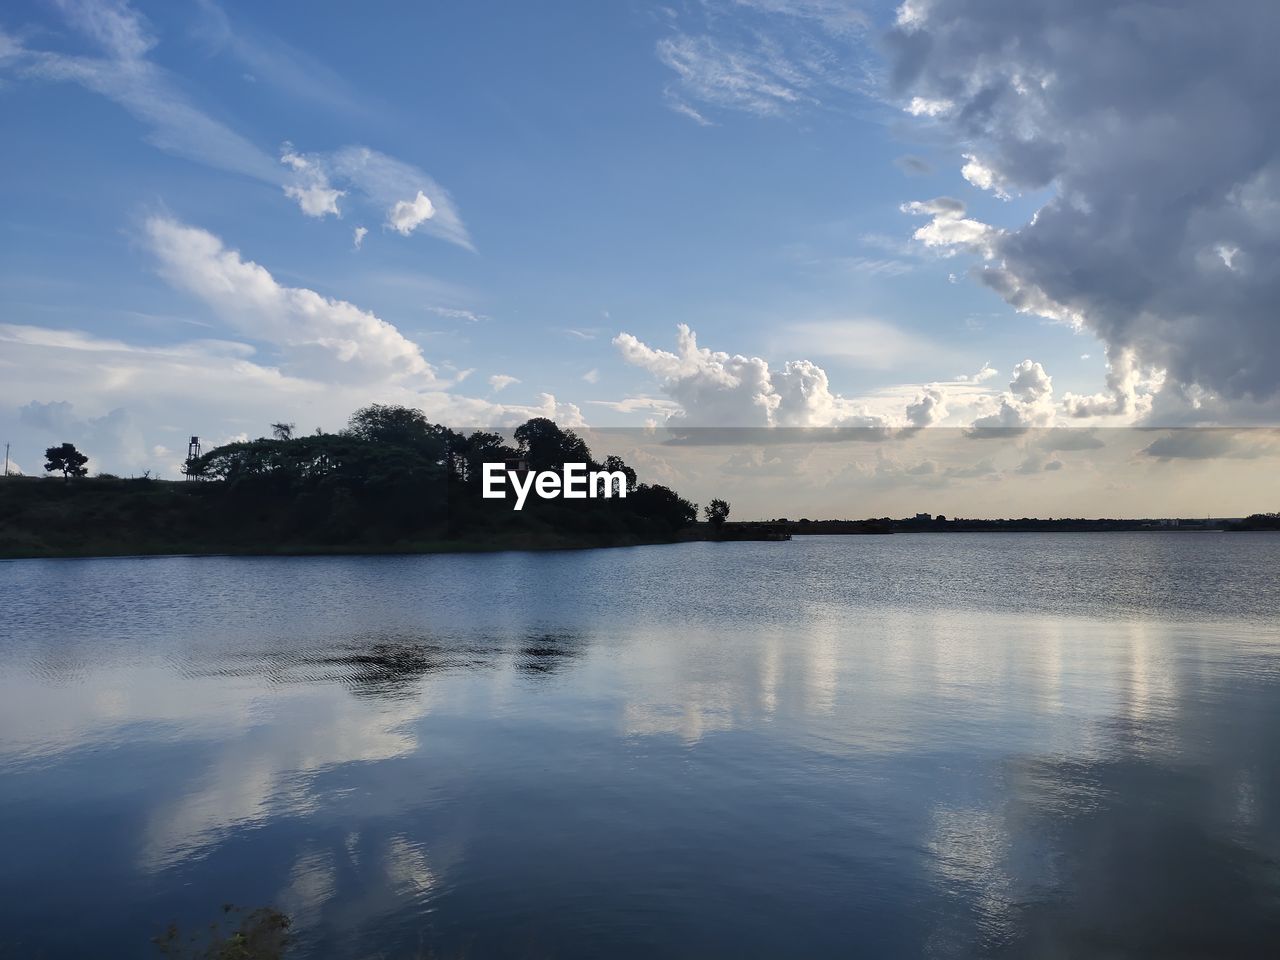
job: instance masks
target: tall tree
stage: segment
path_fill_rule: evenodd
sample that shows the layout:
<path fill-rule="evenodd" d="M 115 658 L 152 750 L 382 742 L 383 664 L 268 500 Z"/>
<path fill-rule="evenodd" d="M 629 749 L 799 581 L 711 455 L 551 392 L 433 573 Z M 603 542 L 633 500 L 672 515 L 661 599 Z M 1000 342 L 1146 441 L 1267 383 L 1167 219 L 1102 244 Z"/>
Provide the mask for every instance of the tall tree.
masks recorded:
<path fill-rule="evenodd" d="M 272 432 L 274 439 L 282 441 L 292 440 L 296 424 L 280 422 L 271 424 Z"/>
<path fill-rule="evenodd" d="M 436 426 L 430 423 L 421 410 L 395 405 L 372 404 L 356 411 L 350 418 L 345 433 L 362 440 L 408 447 L 421 446 L 427 441 L 435 439 Z"/>
<path fill-rule="evenodd" d="M 704 509 L 704 514 L 707 521 L 717 531 L 721 529 L 730 513 L 730 504 L 722 499 L 712 499 Z"/>
<path fill-rule="evenodd" d="M 90 458 L 79 452 L 72 443 L 64 443 L 59 446 L 53 446 L 46 449 L 45 454 L 46 459 L 45 470 L 51 472 L 61 471 L 65 479 L 85 476 L 88 472 L 85 466 Z"/>
<path fill-rule="evenodd" d="M 529 420 L 514 431 L 514 437 L 533 470 L 558 469 L 568 462 L 591 463 L 591 456 L 589 448 L 585 441 L 572 431 L 566 431 L 547 418 L 538 417 Z"/>

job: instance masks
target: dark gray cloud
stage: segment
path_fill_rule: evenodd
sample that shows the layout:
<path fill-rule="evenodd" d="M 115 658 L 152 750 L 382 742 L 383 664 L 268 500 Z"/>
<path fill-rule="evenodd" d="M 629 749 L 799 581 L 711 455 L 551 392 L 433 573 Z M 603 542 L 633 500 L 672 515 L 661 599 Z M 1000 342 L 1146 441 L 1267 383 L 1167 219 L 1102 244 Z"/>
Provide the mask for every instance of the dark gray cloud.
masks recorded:
<path fill-rule="evenodd" d="M 966 157 L 963 173 L 972 183 L 992 191 L 1054 191 L 1032 222 L 996 236 L 984 281 L 1016 307 L 1082 325 L 1105 340 L 1113 359 L 1127 355 L 1167 371 L 1173 383 L 1200 385 L 1230 398 L 1267 398 L 1280 392 L 1280 217 L 1280 129 L 1274 100 L 1280 81 L 1280 6 L 1272 0 L 1236 0 L 1223 4 L 1137 0 L 909 0 L 887 38 L 894 92 L 908 109 L 948 126 Z"/>
<path fill-rule="evenodd" d="M 1192 459 L 1197 460 L 1227 458 L 1253 459 L 1276 452 L 1278 435 L 1276 431 L 1265 429 L 1179 428 L 1170 431 L 1143 449 L 1141 454 L 1163 460 L 1180 459 Z"/>
<path fill-rule="evenodd" d="M 1103 448 L 1106 444 L 1099 438 L 1097 429 L 1089 428 L 1060 427 L 1046 430 L 1037 442 L 1041 449 L 1048 452 L 1093 450 Z"/>
<path fill-rule="evenodd" d="M 895 159 L 895 165 L 904 173 L 910 176 L 927 176 L 934 173 L 934 169 L 931 163 L 924 158 L 913 155 L 904 155 Z"/>

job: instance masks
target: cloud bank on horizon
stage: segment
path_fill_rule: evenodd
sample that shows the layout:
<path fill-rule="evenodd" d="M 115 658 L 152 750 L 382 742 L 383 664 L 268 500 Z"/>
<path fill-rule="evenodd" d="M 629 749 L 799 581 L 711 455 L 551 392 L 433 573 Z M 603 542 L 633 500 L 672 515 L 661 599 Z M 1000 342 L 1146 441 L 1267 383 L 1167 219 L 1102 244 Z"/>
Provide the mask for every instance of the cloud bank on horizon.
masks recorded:
<path fill-rule="evenodd" d="M 450 123 L 440 88 L 422 139 L 375 120 L 369 99 L 316 57 L 271 39 L 252 11 L 205 1 L 189 30 L 223 58 L 198 67 L 166 52 L 182 42 L 184 23 L 172 9 L 113 0 L 60 0 L 54 22 L 9 11 L 0 22 L 0 72 L 9 102 L 68 86 L 93 95 L 86 117 L 113 103 L 142 133 L 137 161 L 158 172 L 152 197 L 110 228 L 130 235 L 134 280 L 167 315 L 192 318 L 145 328 L 86 313 L 81 303 L 13 299 L 0 325 L 6 369 L 3 402 L 19 436 L 55 432 L 96 445 L 107 468 L 181 463 L 171 449 L 193 422 L 227 439 L 284 416 L 332 425 L 364 402 L 405 402 L 455 424 L 502 425 L 535 413 L 582 425 L 587 404 L 610 422 L 671 428 L 840 429 L 891 445 L 935 426 L 959 427 L 968 441 L 1065 427 L 1280 423 L 1280 273 L 1280 123 L 1272 109 L 1280 10 L 1263 0 L 1242 0 L 1212 12 L 1193 2 L 909 0 L 890 11 L 841 0 L 710 0 L 693 10 L 655 12 L 646 38 L 611 22 L 624 49 L 649 45 L 653 116 L 627 104 L 681 167 L 651 200 L 678 199 L 711 223 L 748 189 L 735 183 L 743 157 L 733 138 L 789 139 L 807 148 L 847 127 L 876 147 L 855 165 L 878 189 L 839 214 L 847 219 L 777 222 L 760 237 L 719 235 L 724 259 L 758 266 L 682 276 L 672 290 L 717 289 L 724 307 L 699 292 L 663 315 L 633 293 L 641 253 L 668 242 L 636 220 L 637 242 L 558 244 L 557 232 L 599 231 L 598 198 L 616 185 L 606 168 L 573 163 L 596 139 L 590 130 L 576 141 L 555 98 L 509 122 L 486 77 L 468 72 L 466 50 L 442 65 L 460 102 L 471 85 L 485 91 Z M 1222 440 L 1154 444 L 1148 460 L 1229 458 L 1237 448 Z M 1032 318 L 973 344 L 979 297 Z M 215 193 L 257 184 L 262 201 L 218 210 L 178 187 L 201 179 Z M 479 115 L 522 141 L 508 158 L 495 140 L 455 146 Z M 808 161 L 800 150 L 775 190 L 801 207 Z M 1088 368 L 1053 328 L 1103 346 L 1107 369 Z M 844 270 L 817 298 L 787 270 Z M 465 178 L 469 226 L 453 194 L 423 168 Z M 1053 450 L 1027 450 L 1024 474 L 1062 468 Z M 377 91 L 416 119 L 423 105 L 393 84 Z M 25 142 L 40 144 L 57 119 L 23 117 Z M 83 160 L 74 190 L 94 191 L 95 166 Z M 292 212 L 289 239 L 261 224 Z M 56 243 L 38 265 L 60 273 Z M 600 302 L 632 303 L 616 321 Z M 924 275 L 950 283 L 926 295 Z M 578 76 L 561 94 L 586 97 Z M 588 279 L 563 265 L 593 263 Z M 342 29 L 336 9 L 317 21 Z M 594 198 L 578 207 L 570 187 Z M 390 153 L 362 144 L 391 140 Z M 713 174 L 695 174 L 704 154 Z"/>

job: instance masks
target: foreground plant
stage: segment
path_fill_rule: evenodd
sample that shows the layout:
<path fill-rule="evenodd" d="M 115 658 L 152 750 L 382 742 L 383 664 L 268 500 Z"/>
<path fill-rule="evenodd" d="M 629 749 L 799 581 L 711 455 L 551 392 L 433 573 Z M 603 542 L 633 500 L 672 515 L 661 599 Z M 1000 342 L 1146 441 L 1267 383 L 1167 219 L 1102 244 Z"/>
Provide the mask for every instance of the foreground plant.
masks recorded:
<path fill-rule="evenodd" d="M 243 908 L 225 903 L 222 918 L 209 926 L 203 937 L 194 934 L 184 940 L 178 926 L 171 924 L 163 934 L 153 939 L 161 955 L 176 960 L 280 960 L 289 946 L 291 919 L 275 908 L 264 907 L 245 913 Z"/>

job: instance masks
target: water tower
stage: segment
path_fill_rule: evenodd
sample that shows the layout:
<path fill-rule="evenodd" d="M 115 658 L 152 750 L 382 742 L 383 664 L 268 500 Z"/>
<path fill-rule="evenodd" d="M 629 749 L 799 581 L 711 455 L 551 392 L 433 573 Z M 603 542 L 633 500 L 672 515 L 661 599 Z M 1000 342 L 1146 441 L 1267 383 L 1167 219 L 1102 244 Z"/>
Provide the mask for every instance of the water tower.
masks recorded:
<path fill-rule="evenodd" d="M 187 464 L 189 465 L 201 456 L 201 444 L 198 436 L 191 436 L 188 451 Z M 187 480 L 194 480 L 199 478 L 189 472 L 185 475 Z"/>

